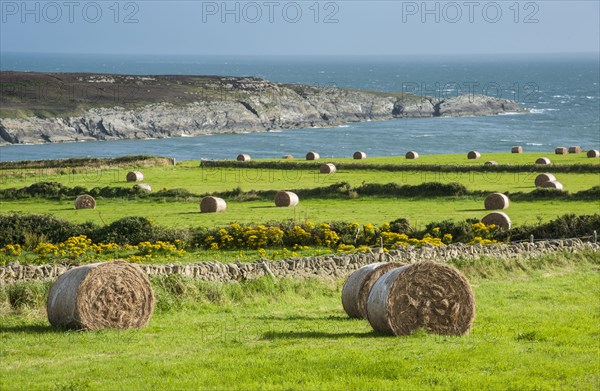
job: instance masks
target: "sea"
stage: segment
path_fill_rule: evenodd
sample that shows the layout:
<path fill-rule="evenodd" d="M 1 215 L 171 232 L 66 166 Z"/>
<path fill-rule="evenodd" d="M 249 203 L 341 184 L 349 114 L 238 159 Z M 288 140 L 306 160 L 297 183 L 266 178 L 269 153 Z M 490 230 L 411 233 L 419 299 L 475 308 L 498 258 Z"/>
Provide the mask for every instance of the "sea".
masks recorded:
<path fill-rule="evenodd" d="M 527 151 L 552 151 L 557 146 L 579 145 L 586 149 L 600 149 L 600 59 L 598 54 L 435 56 L 345 56 L 327 57 L 293 56 L 280 57 L 121 55 L 0 53 L 0 71 L 79 72 L 144 75 L 199 75 L 254 76 L 282 83 L 293 83 L 392 92 L 406 92 L 443 98 L 464 94 L 481 94 L 515 100 L 530 112 L 524 114 L 508 113 L 503 115 L 482 117 L 401 119 L 344 124 L 334 128 L 308 128 L 278 131 L 140 140 L 96 141 L 33 145 L 12 145 L 0 147 L 0 161 L 32 160 L 77 157 L 109 157 L 137 154 L 144 154 L 173 157 L 179 160 L 232 159 L 239 153 L 246 153 L 255 158 L 280 157 L 289 154 L 302 157 L 307 151 L 317 151 L 324 157 L 347 157 L 360 150 L 371 156 L 404 155 L 405 151 L 414 150 L 422 154 L 463 153 L 473 149 L 483 152 L 508 152 L 512 146 L 521 145 Z"/>

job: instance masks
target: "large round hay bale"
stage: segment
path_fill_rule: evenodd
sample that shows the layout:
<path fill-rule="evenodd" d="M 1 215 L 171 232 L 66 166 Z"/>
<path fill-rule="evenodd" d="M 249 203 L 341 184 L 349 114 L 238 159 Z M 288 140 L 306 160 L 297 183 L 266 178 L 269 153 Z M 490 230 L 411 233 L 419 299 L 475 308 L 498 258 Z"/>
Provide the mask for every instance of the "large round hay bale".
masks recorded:
<path fill-rule="evenodd" d="M 600 157 L 600 151 L 598 150 L 589 150 L 587 153 L 587 157 L 590 158 L 596 158 Z"/>
<path fill-rule="evenodd" d="M 129 182 L 140 182 L 144 180 L 144 176 L 142 172 L 138 171 L 130 171 L 132 172 L 128 172 L 126 176 L 126 181 Z"/>
<path fill-rule="evenodd" d="M 555 148 L 555 154 L 562 155 L 566 155 L 568 153 L 568 149 L 565 147 L 559 147 Z"/>
<path fill-rule="evenodd" d="M 462 335 L 468 333 L 471 328 L 475 314 L 475 299 L 471 288 L 464 275 L 449 265 L 430 262 L 420 262 L 400 267 L 387 272 L 376 281 L 372 288 L 367 301 L 367 319 L 376 332 L 395 335 L 408 335 L 418 329 L 423 328 L 433 333 L 455 335 Z"/>
<path fill-rule="evenodd" d="M 337 170 L 335 165 L 331 163 L 325 163 L 320 165 L 320 173 L 323 174 L 334 174 L 336 171 Z"/>
<path fill-rule="evenodd" d="M 563 184 L 556 180 L 550 180 L 541 184 L 541 187 L 544 188 L 549 188 L 553 189 L 562 190 L 564 189 Z"/>
<path fill-rule="evenodd" d="M 543 183 L 550 181 L 556 180 L 555 176 L 553 174 L 549 173 L 544 173 L 537 175 L 535 179 L 535 186 L 537 187 L 541 187 Z"/>
<path fill-rule="evenodd" d="M 475 151 L 469 151 L 467 155 L 467 158 L 470 159 L 480 159 L 481 155 L 479 152 Z"/>
<path fill-rule="evenodd" d="M 481 222 L 486 225 L 491 225 L 493 224 L 503 230 L 510 230 L 512 223 L 509 217 L 503 212 L 492 212 L 482 218 Z"/>
<path fill-rule="evenodd" d="M 353 153 L 353 159 L 358 160 L 362 160 L 367 158 L 367 156 L 365 152 L 357 151 Z"/>
<path fill-rule="evenodd" d="M 111 329 L 142 328 L 147 324 L 152 314 L 155 302 L 152 287 L 146 274 L 136 265 L 123 261 L 115 261 L 84 265 L 71 269 L 60 276 L 50 289 L 47 302 L 47 313 L 49 322 L 56 327 L 93 330 L 110 328 Z"/>
<path fill-rule="evenodd" d="M 505 194 L 499 193 L 492 193 L 486 197 L 484 202 L 484 206 L 486 210 L 496 210 L 507 209 L 510 203 L 509 199 Z"/>
<path fill-rule="evenodd" d="M 224 212 L 226 209 L 226 202 L 222 198 L 211 196 L 207 196 L 202 199 L 200 203 L 200 211 L 203 213 L 209 213 Z"/>
<path fill-rule="evenodd" d="M 318 160 L 320 159 L 320 155 L 316 152 L 311 151 L 306 154 L 306 160 L 312 161 L 313 160 Z"/>
<path fill-rule="evenodd" d="M 289 154 L 288 155 L 284 155 L 283 154 L 282 159 L 288 160 L 290 160 L 294 159 L 293 155 L 289 155 Z"/>
<path fill-rule="evenodd" d="M 550 165 L 551 163 L 550 159 L 545 157 L 539 157 L 535 162 L 535 164 L 540 165 Z"/>
<path fill-rule="evenodd" d="M 372 287 L 381 276 L 392 269 L 403 266 L 399 263 L 374 263 L 362 267 L 351 274 L 346 281 L 342 290 L 342 304 L 345 311 L 350 318 L 358 318 L 367 319 L 366 307 L 368 297 Z"/>
<path fill-rule="evenodd" d="M 573 154 L 577 153 L 581 153 L 582 152 L 582 148 L 579 146 L 570 146 L 568 149 L 568 153 Z"/>
<path fill-rule="evenodd" d="M 419 158 L 419 154 L 415 151 L 410 151 L 406 153 L 405 156 L 406 159 L 417 159 Z"/>
<path fill-rule="evenodd" d="M 295 193 L 287 191 L 280 191 L 276 193 L 274 200 L 276 207 L 288 207 L 297 206 L 299 202 L 299 197 Z"/>
<path fill-rule="evenodd" d="M 247 154 L 239 154 L 236 159 L 238 161 L 242 162 L 246 162 L 251 160 L 251 156 Z"/>
<path fill-rule="evenodd" d="M 515 153 L 520 154 L 518 153 L 523 153 L 523 147 L 521 146 L 513 146 L 511 149 L 511 153 Z"/>
<path fill-rule="evenodd" d="M 133 187 L 134 189 L 149 192 L 153 191 L 152 190 L 151 186 L 148 184 L 135 184 Z"/>
<path fill-rule="evenodd" d="M 82 194 L 84 195 L 81 195 L 76 198 L 74 203 L 75 209 L 95 209 L 96 205 L 96 201 L 95 200 L 92 196 L 86 194 Z"/>
<path fill-rule="evenodd" d="M 497 166 L 498 164 L 498 162 L 494 161 L 486 161 L 484 164 L 484 165 L 489 166 Z"/>

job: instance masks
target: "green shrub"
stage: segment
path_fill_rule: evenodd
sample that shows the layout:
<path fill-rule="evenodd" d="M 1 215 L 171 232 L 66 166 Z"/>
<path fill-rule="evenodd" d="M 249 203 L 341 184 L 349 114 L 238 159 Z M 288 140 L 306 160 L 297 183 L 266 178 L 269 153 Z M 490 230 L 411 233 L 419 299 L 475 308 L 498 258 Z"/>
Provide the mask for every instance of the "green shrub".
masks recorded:
<path fill-rule="evenodd" d="M 153 227 L 151 221 L 144 217 L 133 216 L 120 219 L 99 229 L 90 236 L 94 242 L 99 242 L 123 244 L 139 244 L 140 242 L 151 241 L 154 239 Z"/>
<path fill-rule="evenodd" d="M 12 213 L 8 214 L 0 214 L 0 231 L 2 234 L 0 237 L 0 248 L 10 244 L 19 244 L 23 246 L 30 244 L 31 238 L 40 237 L 44 237 L 49 243 L 60 243 L 72 236 L 85 235 L 89 235 L 97 228 L 93 223 L 75 224 L 55 217 L 51 215 L 25 214 L 18 213 Z"/>

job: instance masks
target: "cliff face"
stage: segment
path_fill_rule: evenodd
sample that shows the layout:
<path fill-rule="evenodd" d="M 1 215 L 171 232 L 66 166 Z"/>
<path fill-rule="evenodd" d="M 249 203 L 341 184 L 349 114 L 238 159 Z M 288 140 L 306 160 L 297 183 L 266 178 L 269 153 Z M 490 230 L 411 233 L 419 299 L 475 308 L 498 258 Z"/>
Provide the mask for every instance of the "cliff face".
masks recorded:
<path fill-rule="evenodd" d="M 36 115 L 37 108 L 50 106 L 37 97 L 33 100 L 30 94 L 3 94 L 7 109 L 3 109 L 0 121 L 0 143 L 29 143 L 174 137 L 221 133 L 249 132 L 308 127 L 327 127 L 349 122 L 421 117 L 475 115 L 493 115 L 505 112 L 523 112 L 515 102 L 480 96 L 463 96 L 442 100 L 403 94 L 389 94 L 333 88 L 325 88 L 297 85 L 276 84 L 258 78 L 234 78 L 107 76 L 66 74 L 51 74 L 63 76 L 69 86 L 76 80 L 77 85 L 114 86 L 119 77 L 124 78 L 139 90 L 140 94 L 125 102 L 104 102 L 100 99 L 71 99 L 62 106 L 56 100 L 52 101 L 51 114 Z M 19 79 L 38 74 L 17 74 Z M 61 108 L 68 104 L 71 112 Z"/>

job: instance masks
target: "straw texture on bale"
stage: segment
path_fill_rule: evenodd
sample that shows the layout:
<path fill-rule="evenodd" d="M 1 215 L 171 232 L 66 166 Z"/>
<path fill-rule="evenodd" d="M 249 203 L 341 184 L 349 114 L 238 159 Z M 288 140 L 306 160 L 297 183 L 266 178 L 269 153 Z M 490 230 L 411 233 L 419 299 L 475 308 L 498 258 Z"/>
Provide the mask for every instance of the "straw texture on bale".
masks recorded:
<path fill-rule="evenodd" d="M 95 209 L 96 205 L 96 201 L 95 200 L 92 196 L 85 194 L 81 195 L 76 198 L 74 204 L 76 209 Z"/>
<path fill-rule="evenodd" d="M 357 151 L 353 153 L 353 159 L 358 160 L 366 159 L 367 157 L 367 156 L 365 152 Z"/>
<path fill-rule="evenodd" d="M 71 269 L 60 276 L 50 289 L 47 304 L 47 313 L 49 322 L 56 327 L 87 330 L 141 328 L 148 324 L 154 308 L 155 300 L 151 285 L 147 276 L 138 266 L 124 261 L 115 261 L 84 265 Z"/>
<path fill-rule="evenodd" d="M 581 153 L 582 151 L 581 147 L 579 146 L 570 146 L 568 149 L 568 153 L 572 153 L 570 154 L 577 153 Z"/>
<path fill-rule="evenodd" d="M 282 159 L 290 160 L 294 159 L 293 155 L 284 155 L 283 154 Z"/>
<path fill-rule="evenodd" d="M 318 160 L 320 159 L 320 155 L 316 152 L 311 152 L 313 151 L 306 153 L 306 160 Z"/>
<path fill-rule="evenodd" d="M 600 151 L 598 150 L 589 150 L 587 153 L 587 157 L 590 158 L 596 158 L 600 157 Z"/>
<path fill-rule="evenodd" d="M 493 224 L 503 230 L 510 230 L 512 223 L 509 217 L 503 212 L 492 212 L 482 218 L 481 222 L 486 225 L 490 225 Z"/>
<path fill-rule="evenodd" d="M 499 193 L 492 193 L 486 197 L 484 202 L 484 206 L 486 210 L 496 210 L 507 209 L 510 203 L 509 199 L 505 194 Z"/>
<path fill-rule="evenodd" d="M 251 160 L 251 156 L 247 154 L 239 154 L 236 159 L 238 161 L 242 162 L 246 162 Z"/>
<path fill-rule="evenodd" d="M 226 209 L 226 202 L 222 198 L 210 196 L 207 196 L 202 199 L 200 203 L 200 211 L 203 213 L 209 213 L 224 212 Z"/>
<path fill-rule="evenodd" d="M 375 283 L 382 275 L 391 270 L 403 266 L 399 263 L 387 263 L 375 263 L 364 266 L 355 271 L 349 276 L 344 285 L 342 291 L 342 300 L 343 308 L 350 318 L 358 318 L 367 319 L 367 312 L 366 308 L 368 297 L 372 287 Z"/>
<path fill-rule="evenodd" d="M 410 151 L 406 153 L 405 156 L 406 159 L 417 159 L 419 158 L 419 154 L 417 152 L 413 151 Z"/>
<path fill-rule="evenodd" d="M 299 202 L 299 197 L 295 193 L 287 191 L 280 191 L 276 193 L 274 200 L 276 207 L 288 207 L 297 206 Z"/>
<path fill-rule="evenodd" d="M 556 180 L 555 176 L 553 174 L 549 173 L 544 173 L 537 175 L 535 179 L 535 186 L 537 187 L 541 187 L 543 183 L 550 181 Z"/>
<path fill-rule="evenodd" d="M 550 188 L 554 189 L 563 190 L 564 189 L 563 184 L 556 180 L 551 180 L 543 183 L 541 185 L 542 188 Z"/>
<path fill-rule="evenodd" d="M 555 154 L 562 155 L 566 155 L 568 153 L 568 149 L 565 147 L 557 147 L 555 150 Z"/>
<path fill-rule="evenodd" d="M 462 335 L 468 333 L 471 328 L 475 314 L 475 299 L 471 288 L 466 278 L 454 268 L 448 265 L 431 262 L 418 262 L 413 264 L 394 269 L 381 276 L 374 284 L 369 295 L 367 303 L 367 316 L 369 322 L 376 332 L 394 335 L 408 335 L 420 328 L 439 334 L 456 335 Z"/>
<path fill-rule="evenodd" d="M 139 190 L 143 190 L 149 192 L 153 191 L 152 190 L 151 186 L 147 184 L 135 184 L 133 187 L 134 189 Z"/>
<path fill-rule="evenodd" d="M 542 165 L 550 165 L 551 163 L 550 159 L 545 157 L 539 157 L 535 162 L 535 164 Z"/>
<path fill-rule="evenodd" d="M 511 152 L 514 153 L 523 153 L 523 147 L 521 146 L 514 146 L 511 148 Z"/>
<path fill-rule="evenodd" d="M 331 163 L 320 164 L 320 173 L 323 174 L 334 174 L 336 171 L 337 170 L 335 165 Z"/>
<path fill-rule="evenodd" d="M 478 159 L 482 156 L 481 155 L 479 152 L 475 151 L 469 151 L 467 155 L 467 158 L 470 159 Z"/>
<path fill-rule="evenodd" d="M 138 171 L 127 172 L 126 178 L 127 182 L 140 182 L 144 180 L 144 176 L 142 172 Z"/>
<path fill-rule="evenodd" d="M 491 166 L 489 165 L 497 166 L 498 164 L 498 162 L 494 161 L 487 161 L 483 164 L 486 165 Z"/>

